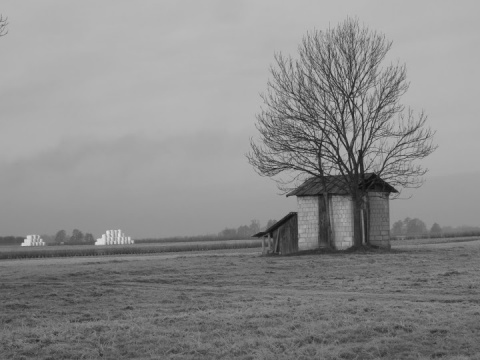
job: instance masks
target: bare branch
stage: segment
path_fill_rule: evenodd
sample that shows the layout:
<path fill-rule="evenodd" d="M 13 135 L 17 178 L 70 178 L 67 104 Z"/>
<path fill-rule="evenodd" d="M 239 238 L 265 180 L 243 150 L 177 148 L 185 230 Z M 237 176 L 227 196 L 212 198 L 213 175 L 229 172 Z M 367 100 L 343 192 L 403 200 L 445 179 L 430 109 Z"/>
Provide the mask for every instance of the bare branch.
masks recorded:
<path fill-rule="evenodd" d="M 0 17 L 0 37 L 5 35 L 8 34 L 8 28 L 7 30 L 8 21 L 7 23 L 8 18 L 4 17 L 1 14 Z"/>
<path fill-rule="evenodd" d="M 272 177 L 283 187 L 290 182 L 294 184 L 300 179 L 311 176 L 322 177 L 334 174 L 344 176 L 346 182 L 355 186 L 368 173 L 373 172 L 396 187 L 418 187 L 422 182 L 422 176 L 428 171 L 417 162 L 430 154 L 437 148 L 433 143 L 434 132 L 426 127 L 427 116 L 421 112 L 416 118 L 410 109 L 406 110 L 400 99 L 408 89 L 405 65 L 393 64 L 382 67 L 382 63 L 392 45 L 383 35 L 360 26 L 358 20 L 348 19 L 337 27 L 326 31 L 315 31 L 307 33 L 299 47 L 297 60 L 279 53 L 274 55 L 275 63 L 270 69 L 271 78 L 267 85 L 267 90 L 262 96 L 264 106 L 257 116 L 257 126 L 260 136 L 258 140 L 251 139 L 251 151 L 246 157 L 260 175 Z"/>

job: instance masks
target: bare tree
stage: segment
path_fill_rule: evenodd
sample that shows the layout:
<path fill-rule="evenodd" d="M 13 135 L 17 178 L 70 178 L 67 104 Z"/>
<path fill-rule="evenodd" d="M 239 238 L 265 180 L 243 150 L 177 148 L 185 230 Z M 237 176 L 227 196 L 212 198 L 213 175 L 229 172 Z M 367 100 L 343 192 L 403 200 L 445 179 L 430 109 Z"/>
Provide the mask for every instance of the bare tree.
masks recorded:
<path fill-rule="evenodd" d="M 67 240 L 67 235 L 65 230 L 59 230 L 55 236 L 54 242 L 58 244 L 65 243 Z"/>
<path fill-rule="evenodd" d="M 435 133 L 426 126 L 427 116 L 422 112 L 416 116 L 399 101 L 408 88 L 405 65 L 395 64 L 382 65 L 392 44 L 384 35 L 370 30 L 355 19 L 348 19 L 335 28 L 307 33 L 298 49 L 299 57 L 295 59 L 280 53 L 275 54 L 275 65 L 270 67 L 271 77 L 267 85 L 267 92 L 262 95 L 264 105 L 257 117 L 257 128 L 261 136 L 257 141 L 251 139 L 251 151 L 246 155 L 249 161 L 260 175 L 274 178 L 282 191 L 287 191 L 289 186 L 309 177 L 316 177 L 323 180 L 328 193 L 326 178 L 335 174 L 351 194 L 354 206 L 354 243 L 357 247 L 362 243 L 361 220 L 360 211 L 364 206 L 369 184 L 365 180 L 367 174 L 373 172 L 393 186 L 402 188 L 420 186 L 427 169 L 416 163 L 437 149 L 432 140 Z M 327 196 L 324 196 L 327 207 Z"/>
<path fill-rule="evenodd" d="M 5 35 L 8 33 L 7 24 L 8 26 L 7 18 L 0 15 L 0 37 Z"/>
<path fill-rule="evenodd" d="M 70 241 L 71 243 L 75 243 L 77 244 L 83 242 L 84 238 L 84 234 L 79 230 L 78 229 L 74 229 L 72 232 L 72 236 L 70 237 Z"/>
<path fill-rule="evenodd" d="M 86 233 L 83 239 L 83 242 L 87 244 L 93 244 L 95 243 L 95 239 L 93 235 L 94 234 L 88 233 Z"/>
<path fill-rule="evenodd" d="M 437 223 L 435 222 L 432 226 L 430 230 L 430 234 L 436 236 L 440 236 L 442 234 L 442 230 L 441 226 Z"/>

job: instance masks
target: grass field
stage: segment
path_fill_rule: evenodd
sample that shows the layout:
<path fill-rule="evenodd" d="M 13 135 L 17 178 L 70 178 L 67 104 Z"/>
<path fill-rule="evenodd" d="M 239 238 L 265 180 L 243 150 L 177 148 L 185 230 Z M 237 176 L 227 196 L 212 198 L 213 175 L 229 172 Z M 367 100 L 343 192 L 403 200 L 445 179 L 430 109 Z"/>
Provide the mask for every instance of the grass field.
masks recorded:
<path fill-rule="evenodd" d="M 107 245 L 103 246 L 87 245 L 64 245 L 23 247 L 21 246 L 0 246 L 0 261 L 6 259 L 39 258 L 62 257 L 92 256 L 150 254 L 170 252 L 183 252 L 209 250 L 236 249 L 245 248 L 258 248 L 262 246 L 261 241 L 257 239 L 245 239 L 243 240 L 219 240 L 205 241 L 207 240 L 186 242 L 183 241 L 177 242 L 146 243 L 122 245 Z"/>
<path fill-rule="evenodd" d="M 359 253 L 337 253 L 282 257 L 261 257 L 258 249 L 136 256 L 62 258 L 0 261 L 0 359 L 381 359 L 480 359 L 480 241 L 434 244 L 394 243 L 394 250 Z"/>

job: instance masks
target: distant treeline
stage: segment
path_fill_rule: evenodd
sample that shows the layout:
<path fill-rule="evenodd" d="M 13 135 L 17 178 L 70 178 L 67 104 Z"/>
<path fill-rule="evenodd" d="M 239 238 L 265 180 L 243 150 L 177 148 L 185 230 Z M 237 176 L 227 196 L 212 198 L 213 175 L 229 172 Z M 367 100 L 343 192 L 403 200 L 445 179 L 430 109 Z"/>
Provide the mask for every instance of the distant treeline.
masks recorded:
<path fill-rule="evenodd" d="M 405 236 L 392 236 L 392 240 L 399 240 L 406 239 L 404 240 L 419 239 L 425 239 L 446 238 L 450 238 L 473 237 L 480 237 L 480 230 L 478 231 L 474 231 L 456 232 L 452 233 L 432 234 L 415 235 Z"/>
<path fill-rule="evenodd" d="M 4 246 L 21 245 L 24 239 L 23 237 L 10 236 L 6 236 L 4 237 L 0 237 L 0 246 Z"/>
<path fill-rule="evenodd" d="M 246 238 L 250 237 L 259 232 L 268 228 L 276 223 L 276 220 L 269 220 L 266 225 L 262 227 L 258 220 L 251 220 L 250 225 L 242 225 L 237 228 L 226 228 L 217 234 L 219 238 L 228 239 L 239 239 Z"/>
<path fill-rule="evenodd" d="M 250 225 L 242 225 L 237 228 L 225 228 L 217 234 L 194 236 L 175 237 L 157 238 L 152 238 L 135 240 L 136 243 L 163 243 L 186 242 L 217 241 L 228 240 L 239 240 L 251 238 L 255 234 L 270 227 L 271 226 L 276 223 L 276 220 L 269 220 L 263 228 L 258 220 L 251 220 Z"/>
<path fill-rule="evenodd" d="M 438 223 L 434 223 L 430 229 L 428 229 L 423 221 L 417 218 L 410 218 L 408 217 L 403 220 L 400 220 L 394 223 L 391 230 L 391 236 L 398 239 L 431 238 L 454 237 L 459 237 L 480 236 L 480 227 L 468 226 L 461 226 L 457 227 L 447 226 L 441 227 Z"/>
<path fill-rule="evenodd" d="M 269 220 L 263 228 L 258 220 L 251 220 L 250 225 L 242 225 L 237 228 L 228 228 L 228 227 L 216 234 L 193 236 L 179 236 L 159 238 L 134 239 L 135 243 L 141 244 L 152 243 L 175 243 L 196 242 L 209 241 L 238 240 L 249 239 L 255 234 L 267 228 L 276 223 L 276 220 Z M 47 245 L 92 245 L 96 242 L 93 235 L 89 233 L 85 233 L 75 228 L 70 236 L 65 230 L 58 231 L 55 236 L 41 235 L 41 238 L 45 241 Z M 25 238 L 9 236 L 0 239 L 0 245 L 20 245 Z"/>
<path fill-rule="evenodd" d="M 41 239 L 45 241 L 46 245 L 92 245 L 95 243 L 95 239 L 93 235 L 89 233 L 84 234 L 84 233 L 77 229 L 73 229 L 72 235 L 68 235 L 65 230 L 59 230 L 55 236 L 45 235 L 40 235 Z M 17 245 L 20 246 L 24 240 L 24 237 L 12 236 L 7 236 L 5 237 L 0 237 L 0 246 L 13 246 Z"/>
<path fill-rule="evenodd" d="M 234 240 L 239 240 L 248 239 L 263 229 L 268 228 L 276 222 L 275 220 L 269 220 L 266 226 L 262 227 L 258 220 L 252 220 L 250 225 L 242 225 L 237 228 L 226 228 L 217 234 L 202 235 L 196 236 L 179 236 L 159 238 L 134 239 L 135 243 L 177 243 L 194 242 L 211 241 Z M 42 235 L 41 238 L 45 241 L 47 245 L 91 245 L 95 243 L 95 239 L 93 235 L 89 233 L 84 234 L 81 230 L 74 229 L 71 235 L 67 234 L 65 230 L 58 231 L 55 236 Z M 20 245 L 23 241 L 23 237 L 17 237 L 9 236 L 5 242 L 0 239 L 0 245 Z"/>
<path fill-rule="evenodd" d="M 156 238 L 134 239 L 135 243 L 139 244 L 144 243 L 142 244 L 153 243 L 180 243 L 193 242 L 212 241 L 216 241 L 216 240 L 220 241 L 225 239 L 220 238 L 215 234 L 210 235 L 192 236 L 174 237 Z"/>
<path fill-rule="evenodd" d="M 53 239 L 53 244 L 58 245 L 92 245 L 96 242 L 94 236 L 90 233 L 84 233 L 78 229 L 74 229 L 71 235 L 68 235 L 65 230 L 58 231 Z"/>
<path fill-rule="evenodd" d="M 417 218 L 411 218 L 407 217 L 394 223 L 391 230 L 392 239 L 399 239 L 465 237 L 480 236 L 480 227 L 468 226 L 461 226 L 457 227 L 447 226 L 441 227 L 438 223 L 434 223 L 429 230 L 423 221 Z M 269 220 L 263 228 L 258 220 L 252 220 L 250 225 L 242 225 L 237 228 L 226 228 L 216 234 L 192 236 L 179 236 L 159 238 L 155 238 L 135 239 L 135 243 L 180 243 L 210 241 L 235 240 L 241 240 L 250 238 L 255 234 L 268 228 L 276 223 L 276 220 Z M 92 245 L 96 242 L 93 235 L 89 233 L 84 233 L 75 228 L 70 236 L 65 230 L 58 231 L 55 236 L 47 235 L 41 235 L 41 238 L 45 241 L 47 245 Z M 20 246 L 25 237 L 13 236 L 0 237 L 0 246 Z"/>

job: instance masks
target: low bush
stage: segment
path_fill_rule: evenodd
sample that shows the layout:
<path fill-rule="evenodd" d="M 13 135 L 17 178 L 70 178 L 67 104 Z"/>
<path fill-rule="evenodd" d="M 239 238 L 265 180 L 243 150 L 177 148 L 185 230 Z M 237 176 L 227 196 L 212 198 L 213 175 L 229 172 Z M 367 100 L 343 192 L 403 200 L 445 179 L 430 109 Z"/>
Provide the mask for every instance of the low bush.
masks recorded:
<path fill-rule="evenodd" d="M 0 246 L 10 246 L 15 245 L 20 246 L 24 239 L 23 237 L 13 236 L 3 236 L 5 237 L 0 237 Z"/>

